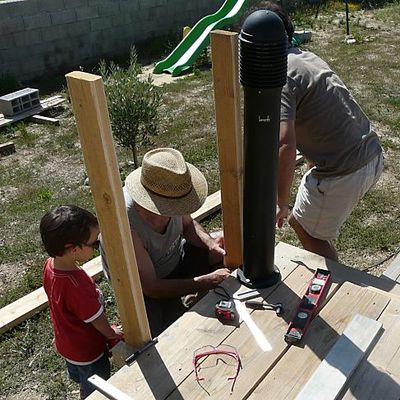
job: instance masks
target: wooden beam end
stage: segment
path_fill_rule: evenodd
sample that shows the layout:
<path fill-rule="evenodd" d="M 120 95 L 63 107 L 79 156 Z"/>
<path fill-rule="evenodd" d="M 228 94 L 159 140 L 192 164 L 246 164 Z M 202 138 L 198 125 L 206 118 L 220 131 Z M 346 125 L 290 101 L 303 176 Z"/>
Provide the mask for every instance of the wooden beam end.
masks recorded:
<path fill-rule="evenodd" d="M 101 76 L 84 72 L 80 71 L 74 71 L 65 75 L 66 79 L 76 79 L 84 81 L 93 82 L 99 80 L 103 79 L 102 78 Z"/>
<path fill-rule="evenodd" d="M 238 33 L 236 32 L 227 31 L 223 30 L 215 30 L 211 32 L 211 37 L 218 36 L 238 36 Z"/>

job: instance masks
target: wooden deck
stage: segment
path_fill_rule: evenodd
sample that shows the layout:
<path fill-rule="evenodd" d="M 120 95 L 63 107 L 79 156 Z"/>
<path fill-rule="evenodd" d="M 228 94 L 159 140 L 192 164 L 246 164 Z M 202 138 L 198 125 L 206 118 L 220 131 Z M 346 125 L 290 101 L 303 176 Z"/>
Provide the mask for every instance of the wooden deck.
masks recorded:
<path fill-rule="evenodd" d="M 214 307 L 219 297 L 211 292 L 160 336 L 157 344 L 139 356 L 137 362 L 118 371 L 108 382 L 134 399 L 236 399 L 294 399 L 333 346 L 355 315 L 359 314 L 383 323 L 383 329 L 367 354 L 358 366 L 338 398 L 348 399 L 400 399 L 400 294 L 399 285 L 392 281 L 373 276 L 339 264 L 281 242 L 276 248 L 275 261 L 282 275 L 282 282 L 274 287 L 259 291 L 268 302 L 282 302 L 286 311 L 280 318 L 272 311 L 249 310 L 251 318 L 265 337 L 263 349 L 245 322 L 229 325 L 223 324 L 214 317 Z M 305 290 L 316 268 L 328 268 L 332 273 L 332 282 L 325 305 L 312 323 L 301 346 L 289 346 L 283 338 L 297 305 Z M 235 347 L 240 355 L 243 367 L 240 372 L 232 393 L 230 393 L 231 382 L 226 379 L 232 372 L 232 366 L 220 363 L 201 370 L 201 375 L 206 378 L 200 385 L 195 379 L 192 362 L 193 352 L 201 346 L 227 344 Z M 246 290 L 232 277 L 225 282 L 226 289 L 232 294 L 238 290 Z M 88 399 L 105 399 L 102 394 L 95 392 Z"/>

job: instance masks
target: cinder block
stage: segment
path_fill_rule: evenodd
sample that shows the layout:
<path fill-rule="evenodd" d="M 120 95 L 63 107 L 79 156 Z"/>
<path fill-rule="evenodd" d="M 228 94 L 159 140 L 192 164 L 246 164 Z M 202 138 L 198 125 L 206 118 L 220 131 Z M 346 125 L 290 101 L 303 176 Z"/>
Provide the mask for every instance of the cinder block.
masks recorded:
<path fill-rule="evenodd" d="M 95 18 L 99 17 L 99 15 L 98 8 L 94 6 L 93 7 L 89 6 L 86 7 L 78 8 L 74 11 L 76 11 L 77 20 L 79 21 L 82 20 Z"/>
<path fill-rule="evenodd" d="M 64 9 L 64 0 L 40 0 L 39 3 L 39 11 L 45 12 L 49 12 L 57 10 L 61 10 Z"/>
<path fill-rule="evenodd" d="M 56 26 L 52 26 L 42 30 L 42 34 L 44 42 L 45 41 L 55 41 L 63 39 L 65 39 L 67 35 L 63 26 L 62 25 L 58 25 Z"/>
<path fill-rule="evenodd" d="M 23 65 L 22 66 L 21 73 L 25 76 L 36 77 L 40 77 L 47 73 L 48 73 L 52 72 L 48 70 L 44 63 L 43 59 L 41 58 L 37 58 L 33 60 L 31 61 L 33 62 L 21 64 Z"/>
<path fill-rule="evenodd" d="M 139 6 L 139 2 L 136 0 L 131 0 L 133 1 L 125 2 L 121 2 L 119 5 L 120 12 L 121 16 L 123 14 L 133 13 L 140 14 L 141 11 Z"/>
<path fill-rule="evenodd" d="M 85 34 L 89 33 L 90 31 L 90 24 L 88 21 L 84 20 L 83 21 L 79 21 L 69 24 L 65 26 L 64 27 L 67 37 L 71 38 Z"/>
<path fill-rule="evenodd" d="M 39 10 L 37 1 L 15 0 L 14 1 L 4 2 L 1 3 L 1 14 L 2 18 L 13 17 L 21 17 L 29 15 L 37 14 Z"/>
<path fill-rule="evenodd" d="M 64 8 L 67 9 L 74 9 L 82 7 L 87 7 L 88 5 L 88 1 L 86 0 L 64 0 Z"/>
<path fill-rule="evenodd" d="M 131 14 L 120 14 L 118 15 L 114 15 L 111 20 L 114 27 L 120 27 L 118 26 L 128 25 L 132 23 L 132 19 L 130 15 Z"/>
<path fill-rule="evenodd" d="M 28 32 L 29 31 L 20 32 L 13 34 L 14 40 L 17 47 L 20 47 L 29 46 L 33 44 L 40 43 L 42 39 L 42 36 L 40 30 L 31 30 Z"/>
<path fill-rule="evenodd" d="M 0 53 L 0 63 L 6 62 L 9 63 L 16 62 L 20 62 L 21 58 L 22 60 L 24 56 L 22 49 L 21 51 L 21 48 L 15 47 L 10 47 L 12 48 L 7 48 L 2 50 Z M 11 71 L 9 72 L 14 72 L 12 71 Z"/>
<path fill-rule="evenodd" d="M 40 106 L 39 89 L 26 88 L 21 90 L 8 94 L 4 96 L 0 97 L 0 112 L 7 116 L 13 116 L 17 114 Z"/>
<path fill-rule="evenodd" d="M 103 18 L 99 18 L 91 20 L 90 23 L 90 28 L 92 32 L 94 32 L 104 30 L 109 28 L 112 27 L 112 22 L 110 18 L 104 17 Z"/>
<path fill-rule="evenodd" d="M 159 19 L 162 19 L 163 14 L 164 16 L 165 11 L 164 7 L 153 7 L 149 9 L 149 14 L 148 14 L 151 20 L 158 25 L 159 23 Z"/>
<path fill-rule="evenodd" d="M 12 141 L 0 144 L 0 156 L 6 156 L 15 153 L 16 151 L 14 142 L 10 142 Z"/>
<path fill-rule="evenodd" d="M 42 12 L 42 13 L 31 16 L 27 16 L 23 17 L 25 29 L 28 30 L 41 28 L 51 26 L 51 23 L 50 14 L 46 12 Z"/>
<path fill-rule="evenodd" d="M 51 21 L 53 25 L 58 25 L 71 23 L 75 21 L 76 21 L 76 15 L 75 10 L 71 9 L 67 9 L 69 10 L 62 10 L 51 12 L 50 15 Z"/>
<path fill-rule="evenodd" d="M 108 2 L 104 3 L 105 2 L 101 3 L 98 6 L 99 15 L 102 17 L 109 16 L 111 16 L 119 14 L 119 6 L 118 2 L 111 2 L 113 3 Z"/>
<path fill-rule="evenodd" d="M 11 48 L 15 46 L 14 38 L 13 34 L 6 34 L 0 36 L 0 50 Z"/>
<path fill-rule="evenodd" d="M 13 17 L 11 18 L 6 18 L 1 20 L 0 29 L 0 34 L 3 35 L 11 33 L 23 31 L 25 29 L 24 22 L 22 17 Z"/>

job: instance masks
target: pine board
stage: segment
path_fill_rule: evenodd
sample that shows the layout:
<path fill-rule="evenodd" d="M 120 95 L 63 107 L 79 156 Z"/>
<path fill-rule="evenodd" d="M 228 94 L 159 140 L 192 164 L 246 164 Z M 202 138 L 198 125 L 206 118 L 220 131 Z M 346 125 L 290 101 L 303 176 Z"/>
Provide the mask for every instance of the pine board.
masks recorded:
<path fill-rule="evenodd" d="M 125 393 L 136 399 L 164 399 L 175 390 L 176 386 L 186 379 L 193 380 L 192 354 L 195 349 L 210 344 L 216 346 L 223 342 L 235 329 L 234 325 L 221 324 L 215 317 L 214 306 L 220 298 L 211 292 L 164 332 L 160 335 L 158 343 L 139 358 L 137 362 L 128 367 L 126 366 L 119 370 L 117 374 L 110 378 L 110 383 L 117 387 Z M 297 267 L 296 263 L 287 265 L 285 256 L 278 251 L 276 255 L 276 263 L 280 270 L 283 280 L 290 276 Z M 239 289 L 240 284 L 236 278 L 230 276 L 223 285 L 231 295 Z M 276 288 L 263 289 L 260 293 L 267 298 Z M 199 394 L 201 399 L 205 397 L 205 392 L 196 387 L 195 395 Z M 96 393 L 90 396 L 90 400 L 105 398 L 100 394 Z M 174 398 L 180 398 L 179 393 L 174 393 Z M 176 351 L 178 342 L 181 351 Z M 281 283 L 282 291 L 286 286 Z M 298 275 L 297 280 L 301 280 Z"/>
<path fill-rule="evenodd" d="M 391 263 L 388 268 L 384 271 L 382 275 L 385 277 L 390 279 L 396 282 L 400 282 L 400 254 L 398 254 L 394 260 Z"/>
<path fill-rule="evenodd" d="M 249 399 L 266 399 L 267 395 L 274 399 L 294 399 L 304 385 L 326 356 L 329 350 L 355 314 L 362 314 L 370 318 L 377 319 L 390 301 L 390 296 L 345 282 L 312 323 L 304 339 L 304 347 L 292 346 L 273 369 L 255 390 Z"/>
<path fill-rule="evenodd" d="M 251 313 L 251 317 L 268 341 L 271 347 L 266 351 L 261 350 L 247 326 L 242 324 L 240 329 L 236 329 L 223 343 L 234 347 L 239 350 L 243 366 L 232 393 L 230 393 L 231 382 L 227 381 L 226 376 L 231 368 L 227 367 L 224 371 L 223 365 L 213 368 L 202 385 L 208 390 L 210 399 L 227 399 L 233 400 L 246 398 L 252 391 L 254 386 L 261 381 L 286 352 L 289 346 L 283 339 L 287 329 L 288 323 L 292 318 L 297 305 L 313 275 L 312 271 L 300 265 L 266 298 L 269 303 L 282 302 L 286 311 L 280 318 L 272 311 L 256 310 Z M 195 380 L 193 374 L 183 381 L 168 400 L 179 400 L 181 395 L 184 399 L 197 400 L 204 399 L 206 393 Z M 337 288 L 337 284 L 333 284 L 330 288 L 328 296 L 332 295 Z M 202 373 L 207 374 L 207 371 Z"/>
<path fill-rule="evenodd" d="M 353 375 L 350 383 L 343 397 L 343 400 L 374 400 L 378 399 L 393 400 L 398 400 L 400 396 L 400 301 L 397 299 L 392 299 L 390 303 L 378 320 L 383 324 L 383 334 L 379 341 L 367 358 L 363 360 L 359 367 Z"/>
<path fill-rule="evenodd" d="M 62 104 L 66 100 L 62 96 L 58 95 L 41 101 L 39 106 L 33 109 L 21 113 L 9 118 L 4 116 L 3 114 L 0 114 L 0 128 L 9 124 L 17 122 L 29 117 L 40 113 L 52 107 Z"/>
<path fill-rule="evenodd" d="M 368 318 L 359 314 L 356 314 L 335 343 L 309 380 L 303 387 L 299 394 L 296 396 L 296 400 L 317 400 L 321 399 L 328 400 L 333 400 L 337 399 L 346 382 L 351 376 L 381 330 L 382 324 L 376 320 Z"/>

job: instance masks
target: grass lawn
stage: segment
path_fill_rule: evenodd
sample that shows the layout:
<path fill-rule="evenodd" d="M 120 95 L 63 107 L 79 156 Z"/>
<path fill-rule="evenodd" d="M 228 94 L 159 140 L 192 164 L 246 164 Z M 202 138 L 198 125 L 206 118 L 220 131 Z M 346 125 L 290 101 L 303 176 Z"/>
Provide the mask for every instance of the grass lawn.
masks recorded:
<path fill-rule="evenodd" d="M 316 20 L 312 11 L 295 14 L 296 26 L 313 30 L 313 41 L 305 46 L 326 60 L 345 82 L 372 121 L 382 141 L 386 154 L 385 170 L 379 183 L 362 201 L 345 225 L 336 244 L 342 262 L 359 269 L 369 268 L 392 254 L 400 245 L 400 165 L 398 161 L 400 146 L 400 92 L 398 73 L 400 66 L 398 50 L 400 46 L 400 5 L 396 4 L 374 11 L 355 11 L 351 13 L 350 31 L 357 43 L 353 45 L 344 44 L 345 28 L 344 13 L 339 9 L 343 5 L 338 3 L 337 10 L 321 10 Z M 67 103 L 55 112 L 61 123 L 60 127 L 20 123 L 0 132 L 0 143 L 12 140 L 16 143 L 17 153 L 0 159 L 0 294 L 0 308 L 35 289 L 41 285 L 41 268 L 45 255 L 40 244 L 38 229 L 39 220 L 46 210 L 58 205 L 74 203 L 94 211 L 90 189 L 84 185 L 86 175 L 72 111 Z M 206 69 L 164 87 L 163 104 L 161 108 L 161 132 L 149 146 L 140 148 L 140 157 L 152 147 L 170 146 L 179 149 L 188 161 L 196 165 L 206 175 L 211 193 L 219 189 L 218 164 L 211 72 Z M 47 310 L 0 337 L 0 399 L 48 399 L 77 398 L 77 387 L 66 378 L 63 361 L 52 350 L 52 330 Z M 99 280 L 107 301 L 110 320 L 117 320 L 113 294 L 107 283 Z M 117 147 L 122 179 L 131 171 L 129 152 Z M 293 232 L 287 227 L 277 231 L 276 239 L 300 246 Z M 222 226 L 217 214 L 205 222 L 210 229 Z M 387 261 L 369 270 L 378 275 L 388 265 Z M 306 166 L 300 166 L 295 174 L 298 181 Z"/>

